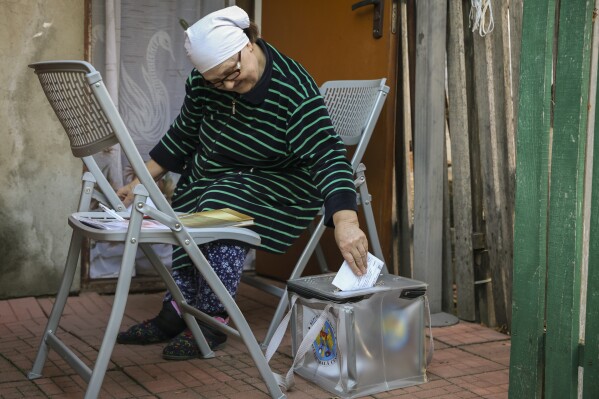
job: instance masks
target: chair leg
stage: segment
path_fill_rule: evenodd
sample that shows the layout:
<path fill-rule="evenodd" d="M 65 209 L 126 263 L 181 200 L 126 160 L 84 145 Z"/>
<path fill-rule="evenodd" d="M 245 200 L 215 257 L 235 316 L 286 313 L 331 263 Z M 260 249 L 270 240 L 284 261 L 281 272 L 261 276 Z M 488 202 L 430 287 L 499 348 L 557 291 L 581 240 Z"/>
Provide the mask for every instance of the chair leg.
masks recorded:
<path fill-rule="evenodd" d="M 198 247 L 194 245 L 185 248 L 193 263 L 200 272 L 212 290 L 217 296 L 225 308 L 230 318 L 236 327 L 238 332 L 266 385 L 272 398 L 285 398 L 270 368 L 258 343 L 245 318 L 237 305 L 223 284 L 201 252 Z"/>
<path fill-rule="evenodd" d="M 137 249 L 137 245 L 132 244 L 130 245 L 125 245 L 120 271 L 116 288 L 111 312 L 106 329 L 87 388 L 85 399 L 94 399 L 98 397 L 111 355 L 115 345 L 118 332 L 123 318 L 133 272 L 134 268 Z"/>
<path fill-rule="evenodd" d="M 316 247 L 314 253 L 315 251 L 316 258 L 320 268 L 320 272 L 322 273 L 326 273 L 329 271 L 328 267 L 322 246 L 321 246 L 319 242 Z M 311 237 L 315 230 L 313 222 L 310 224 L 307 229 L 310 234 Z"/>
<path fill-rule="evenodd" d="M 237 329 L 263 379 L 272 398 L 283 398 L 287 397 L 282 392 L 266 359 L 258 343 L 245 318 L 231 297 L 228 295 L 219 296 L 220 299 Z M 226 290 L 221 283 L 222 290 Z M 212 287 L 214 289 L 219 287 Z"/>
<path fill-rule="evenodd" d="M 48 353 L 49 348 L 46 341 L 48 334 L 55 334 L 67 300 L 69 295 L 70 288 L 73 282 L 82 243 L 83 239 L 82 235 L 76 231 L 73 231 L 60 287 L 57 293 L 55 301 L 40 343 L 38 351 L 32 369 L 28 374 L 28 379 L 34 379 L 42 376 L 42 372 Z"/>
<path fill-rule="evenodd" d="M 90 206 L 94 191 L 94 187 L 96 180 L 92 174 L 88 172 L 85 172 L 82 178 L 83 183 L 82 186 L 82 190 L 81 194 L 78 208 L 78 212 L 86 212 L 90 210 Z"/>
<path fill-rule="evenodd" d="M 264 339 L 260 347 L 264 350 L 267 348 L 271 341 L 278 326 L 286 313 L 289 302 L 287 288 L 285 288 L 285 292 L 281 297 L 278 304 L 268 329 Z"/>
<path fill-rule="evenodd" d="M 229 304 L 226 308 L 238 331 L 263 379 L 272 398 L 286 398 L 278 384 L 270 367 L 267 362 L 261 349 L 247 322 L 234 302 L 230 301 Z"/>
<path fill-rule="evenodd" d="M 324 274 L 329 272 L 328 266 L 327 264 L 325 255 L 321 245 L 319 244 L 318 244 L 315 249 L 315 253 L 318 263 L 320 267 L 320 272 Z"/>
<path fill-rule="evenodd" d="M 369 246 L 372 252 L 376 257 L 385 262 L 382 249 L 377 233 L 373 210 L 372 211 L 371 197 L 368 191 L 365 178 L 363 178 L 359 186 L 360 200 L 365 218 L 369 239 Z M 359 178 L 364 176 L 363 170 L 358 169 L 357 174 Z M 383 271 L 388 272 L 387 264 L 385 263 Z"/>
<path fill-rule="evenodd" d="M 301 276 L 310 258 L 318 245 L 321 238 L 325 230 L 324 221 L 322 218 L 316 227 L 313 231 L 311 236 L 307 244 L 299 258 L 289 278 L 291 280 Z M 285 291 L 281 297 L 264 339 L 261 345 L 263 349 L 267 348 L 277 328 L 284 316 L 286 312 L 288 304 L 288 299 L 287 290 L 285 287 Z"/>

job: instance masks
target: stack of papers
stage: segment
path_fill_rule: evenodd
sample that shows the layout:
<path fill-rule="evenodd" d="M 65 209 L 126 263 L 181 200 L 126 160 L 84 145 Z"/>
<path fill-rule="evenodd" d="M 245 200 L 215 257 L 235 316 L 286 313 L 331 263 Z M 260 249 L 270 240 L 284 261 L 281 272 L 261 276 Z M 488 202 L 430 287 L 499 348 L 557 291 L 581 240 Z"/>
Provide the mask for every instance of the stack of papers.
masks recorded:
<path fill-rule="evenodd" d="M 253 218 L 249 216 L 233 210 L 229 208 L 222 208 L 224 209 L 213 210 L 187 214 L 178 215 L 179 219 L 183 225 L 190 228 L 213 227 L 237 227 L 253 225 Z M 78 214 L 74 216 L 82 223 L 95 228 L 108 230 L 128 229 L 129 218 L 124 218 L 118 219 L 114 217 L 105 217 L 105 214 L 99 213 L 99 217 L 90 216 L 89 213 L 85 215 Z M 144 218 L 142 224 L 142 228 L 147 229 L 163 229 L 167 227 L 158 221 L 152 219 Z"/>
<path fill-rule="evenodd" d="M 99 229 L 106 230 L 126 230 L 128 227 L 129 219 L 119 220 L 111 218 L 99 217 L 93 217 L 76 214 L 73 216 L 82 223 L 88 226 Z M 162 229 L 167 228 L 164 224 L 152 219 L 144 219 L 142 222 L 142 228 L 147 229 Z"/>
<path fill-rule="evenodd" d="M 249 216 L 229 208 L 220 209 L 200 212 L 190 214 L 180 215 L 179 220 L 187 227 L 219 227 L 232 226 L 239 227 L 253 224 L 253 218 Z"/>

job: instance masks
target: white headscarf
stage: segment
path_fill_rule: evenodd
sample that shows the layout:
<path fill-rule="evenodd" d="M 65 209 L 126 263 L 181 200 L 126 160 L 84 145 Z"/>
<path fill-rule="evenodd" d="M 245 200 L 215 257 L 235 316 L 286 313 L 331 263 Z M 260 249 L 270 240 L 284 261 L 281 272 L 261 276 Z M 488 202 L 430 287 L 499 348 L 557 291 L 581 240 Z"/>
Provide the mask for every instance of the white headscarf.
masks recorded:
<path fill-rule="evenodd" d="M 188 56 L 193 64 L 201 74 L 218 65 L 234 55 L 242 49 L 249 41 L 248 37 L 242 30 L 248 28 L 250 23 L 248 14 L 243 10 L 236 6 L 231 6 L 214 12 L 204 17 L 190 27 L 185 32 L 185 47 Z"/>

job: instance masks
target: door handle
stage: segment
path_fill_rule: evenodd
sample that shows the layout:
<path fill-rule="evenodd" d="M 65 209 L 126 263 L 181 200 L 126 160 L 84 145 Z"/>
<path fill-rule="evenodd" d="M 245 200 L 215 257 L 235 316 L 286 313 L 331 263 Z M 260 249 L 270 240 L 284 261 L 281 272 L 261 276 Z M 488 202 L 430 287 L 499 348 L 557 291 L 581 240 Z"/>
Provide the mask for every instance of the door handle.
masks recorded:
<path fill-rule="evenodd" d="M 376 39 L 382 37 L 382 27 L 384 11 L 384 0 L 364 0 L 359 2 L 352 5 L 352 12 L 358 8 L 370 5 L 374 5 L 373 18 L 373 37 Z"/>

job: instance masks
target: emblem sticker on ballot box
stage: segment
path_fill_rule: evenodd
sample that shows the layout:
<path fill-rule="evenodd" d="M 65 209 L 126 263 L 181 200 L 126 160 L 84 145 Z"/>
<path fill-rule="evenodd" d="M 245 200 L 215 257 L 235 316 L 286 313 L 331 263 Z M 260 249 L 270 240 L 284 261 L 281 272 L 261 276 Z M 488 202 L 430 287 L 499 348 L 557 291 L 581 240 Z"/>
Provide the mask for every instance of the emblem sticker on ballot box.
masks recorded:
<path fill-rule="evenodd" d="M 335 364 L 337 360 L 337 336 L 332 324 L 328 318 L 312 345 L 312 350 L 316 360 L 319 364 L 325 366 Z M 309 324 L 311 328 L 319 317 L 315 315 L 312 319 Z"/>

